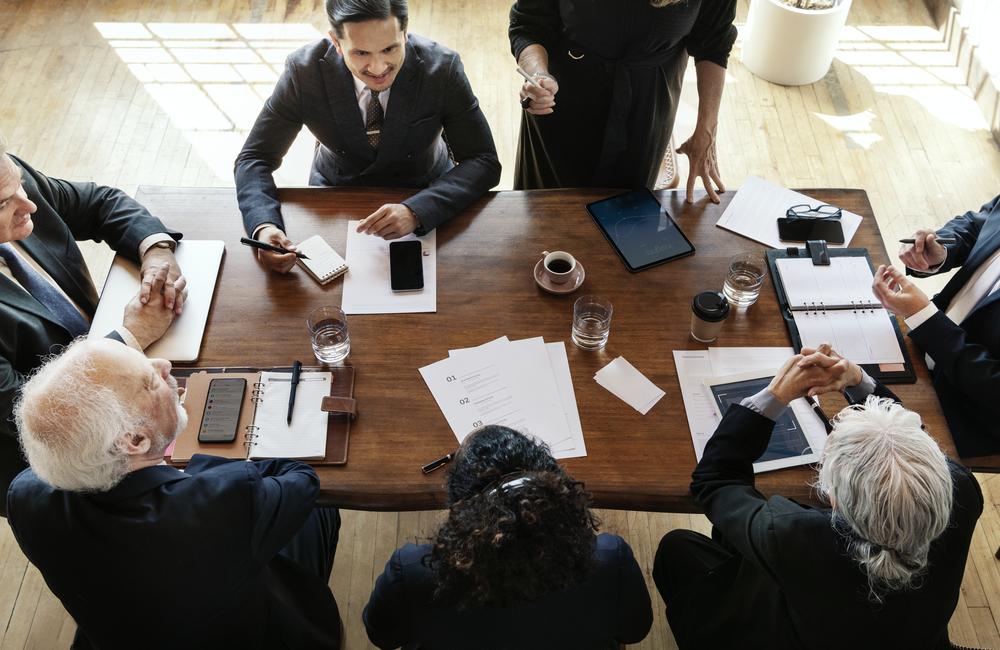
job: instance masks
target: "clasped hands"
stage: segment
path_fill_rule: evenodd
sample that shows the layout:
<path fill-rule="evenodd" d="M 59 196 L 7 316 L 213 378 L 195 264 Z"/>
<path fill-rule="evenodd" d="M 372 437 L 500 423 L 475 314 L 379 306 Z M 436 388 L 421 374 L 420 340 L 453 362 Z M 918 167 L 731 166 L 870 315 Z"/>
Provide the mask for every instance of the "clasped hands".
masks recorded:
<path fill-rule="evenodd" d="M 858 385 L 863 380 L 863 372 L 857 364 L 842 357 L 828 344 L 824 343 L 815 348 L 803 347 L 799 353 L 788 359 L 774 377 L 768 387 L 768 391 L 778 400 L 786 405 L 795 399 L 808 396 L 812 397 Z"/>
<path fill-rule="evenodd" d="M 123 325 L 135 338 L 137 343 L 144 349 L 162 337 L 176 316 L 181 314 L 188 294 L 187 281 L 183 275 L 172 250 L 168 248 L 153 247 L 148 249 L 142 259 L 140 271 L 141 283 L 140 291 L 125 308 Z"/>
<path fill-rule="evenodd" d="M 385 204 L 359 223 L 356 232 L 377 235 L 386 240 L 397 239 L 415 231 L 420 224 L 416 216 L 405 204 Z M 259 230 L 256 236 L 257 240 L 291 251 L 285 255 L 261 249 L 256 250 L 257 258 L 265 267 L 280 273 L 288 273 L 295 264 L 297 247 L 279 227 L 272 225 L 267 225 Z"/>

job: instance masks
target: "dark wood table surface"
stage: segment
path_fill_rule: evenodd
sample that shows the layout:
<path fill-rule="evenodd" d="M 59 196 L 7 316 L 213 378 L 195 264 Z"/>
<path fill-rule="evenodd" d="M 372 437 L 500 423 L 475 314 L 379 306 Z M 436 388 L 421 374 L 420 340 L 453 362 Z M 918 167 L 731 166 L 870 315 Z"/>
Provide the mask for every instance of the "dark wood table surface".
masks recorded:
<path fill-rule="evenodd" d="M 685 512 L 696 510 L 687 487 L 696 462 L 672 355 L 673 349 L 705 349 L 689 336 L 691 298 L 700 290 L 721 290 L 728 257 L 739 252 L 764 250 L 762 245 L 714 226 L 733 193 L 714 206 L 702 195 L 692 206 L 683 203 L 683 192 L 658 192 L 658 196 L 698 250 L 694 255 L 635 274 L 629 273 L 587 214 L 585 203 L 614 194 L 606 189 L 492 193 L 437 232 L 437 313 L 348 316 L 352 346 L 348 362 L 357 368 L 356 395 L 360 416 L 352 429 L 348 463 L 341 467 L 319 467 L 323 502 L 350 508 L 377 510 L 433 509 L 443 507 L 445 471 L 423 476 L 420 466 L 456 448 L 457 441 L 417 369 L 447 356 L 450 349 L 479 345 L 505 334 L 512 339 L 541 336 L 547 341 L 565 341 L 588 453 L 587 457 L 563 461 L 569 472 L 586 484 L 598 507 Z M 233 189 L 141 187 L 136 197 L 156 215 L 191 239 L 224 239 L 226 254 L 197 366 L 275 366 L 313 359 L 304 319 L 314 307 L 341 304 L 342 280 L 321 287 L 301 269 L 285 276 L 265 271 L 238 238 L 244 233 Z M 300 188 L 280 191 L 288 235 L 297 240 L 319 232 L 338 252 L 345 253 L 346 220 L 363 218 L 384 203 L 403 199 L 408 193 L 394 190 Z M 729 317 L 715 346 L 790 346 L 789 335 L 779 315 L 770 277 L 755 307 Z M 667 394 L 645 417 L 595 383 L 592 374 L 621 354 Z M 577 297 L 591 293 L 609 297 L 615 306 L 609 344 L 601 353 L 579 350 L 569 340 L 572 306 Z M 920 412 L 930 432 L 952 456 L 954 447 L 926 369 L 912 343 L 905 338 L 919 378 L 916 384 L 893 386 L 906 405 Z M 569 250 L 586 268 L 586 281 L 574 295 L 550 295 L 536 286 L 531 273 L 543 250 Z M 805 193 L 866 217 L 851 245 L 868 248 L 876 265 L 888 260 L 867 196 L 863 190 L 809 189 Z M 760 474 L 756 482 L 761 491 L 811 502 L 813 469 L 801 467 Z M 823 399 L 828 412 L 841 409 L 844 399 L 837 394 Z"/>

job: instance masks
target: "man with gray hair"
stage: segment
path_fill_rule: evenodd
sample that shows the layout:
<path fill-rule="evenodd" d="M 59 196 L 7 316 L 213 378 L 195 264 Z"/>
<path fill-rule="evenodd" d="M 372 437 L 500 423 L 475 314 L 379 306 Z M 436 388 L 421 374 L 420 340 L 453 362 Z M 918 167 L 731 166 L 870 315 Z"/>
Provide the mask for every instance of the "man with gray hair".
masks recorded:
<path fill-rule="evenodd" d="M 667 618 L 680 648 L 951 649 L 947 626 L 957 603 L 972 534 L 984 504 L 979 485 L 969 470 L 948 459 L 922 427 L 920 416 L 902 407 L 892 393 L 825 345 L 816 350 L 806 348 L 784 364 L 766 389 L 729 408 L 707 446 L 693 476 L 691 490 L 713 525 L 712 539 L 688 530 L 673 530 L 661 539 L 652 574 L 667 607 Z M 836 416 L 823 453 L 816 487 L 830 508 L 812 508 L 777 495 L 767 498 L 755 489 L 752 463 L 766 450 L 776 420 L 793 399 L 841 389 L 854 405 Z"/>
<path fill-rule="evenodd" d="M 5 496 L 9 483 L 26 465 L 17 445 L 17 431 L 11 418 L 12 403 L 26 376 L 41 363 L 43 358 L 59 347 L 88 332 L 99 297 L 76 241 L 89 239 L 106 242 L 121 255 L 141 265 L 142 289 L 125 311 L 123 326 L 112 332 L 99 332 L 141 350 L 162 336 L 181 309 L 186 293 L 185 282 L 172 251 L 181 234 L 167 229 L 140 204 L 120 190 L 91 183 L 71 182 L 47 176 L 7 151 L 6 141 L 0 132 L 0 328 L 4 332 L 0 339 L 0 516 L 5 516 Z M 165 298 L 155 309 L 149 307 L 149 295 L 162 293 Z"/>
<path fill-rule="evenodd" d="M 195 455 L 184 472 L 163 463 L 164 451 L 188 422 L 169 361 L 148 358 L 132 348 L 106 339 L 78 341 L 43 366 L 26 382 L 14 412 L 29 467 L 12 482 L 7 497 L 10 526 L 20 546 L 78 625 L 76 648 L 339 648 L 340 620 L 336 603 L 328 586 L 341 521 L 335 508 L 314 508 L 320 481 L 310 466 L 292 460 L 242 461 Z"/>

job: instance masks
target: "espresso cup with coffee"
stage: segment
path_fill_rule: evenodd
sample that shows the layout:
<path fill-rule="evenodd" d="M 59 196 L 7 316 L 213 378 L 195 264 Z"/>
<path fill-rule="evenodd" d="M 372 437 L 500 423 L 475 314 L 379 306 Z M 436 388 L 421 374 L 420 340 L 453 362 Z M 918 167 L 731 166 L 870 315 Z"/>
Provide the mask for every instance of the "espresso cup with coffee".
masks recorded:
<path fill-rule="evenodd" d="M 576 268 L 577 263 L 574 257 L 569 253 L 562 251 L 556 251 L 554 252 L 546 252 L 543 261 L 544 272 L 552 284 L 559 285 L 568 282 L 573 272 Z"/>

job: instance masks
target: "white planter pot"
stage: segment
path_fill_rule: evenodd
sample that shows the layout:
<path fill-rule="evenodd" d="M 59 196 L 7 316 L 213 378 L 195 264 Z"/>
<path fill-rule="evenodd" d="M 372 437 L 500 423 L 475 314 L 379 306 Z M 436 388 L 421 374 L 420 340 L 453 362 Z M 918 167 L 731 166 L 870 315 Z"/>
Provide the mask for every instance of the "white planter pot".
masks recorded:
<path fill-rule="evenodd" d="M 823 10 L 798 9 L 785 4 L 780 0 L 752 0 L 747 21 L 742 56 L 742 63 L 757 76 L 771 82 L 786 85 L 807 85 L 820 80 L 829 70 L 839 38 L 851 6 L 851 0 L 842 0 L 832 8 Z"/>

